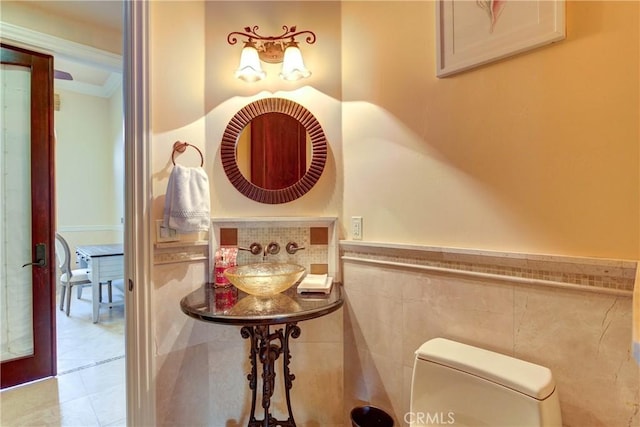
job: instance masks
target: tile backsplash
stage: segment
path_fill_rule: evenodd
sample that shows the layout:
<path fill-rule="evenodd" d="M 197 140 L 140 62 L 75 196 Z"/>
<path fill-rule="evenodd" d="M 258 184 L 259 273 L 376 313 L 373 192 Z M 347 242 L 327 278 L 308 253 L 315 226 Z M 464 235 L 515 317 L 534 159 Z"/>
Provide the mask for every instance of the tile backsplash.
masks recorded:
<path fill-rule="evenodd" d="M 279 254 L 267 254 L 265 261 L 285 263 L 284 262 L 300 264 L 310 271 L 312 265 L 322 265 L 327 270 L 327 251 L 327 244 L 314 244 L 311 238 L 311 229 L 307 227 L 257 228 L 249 227 L 238 229 L 221 229 L 221 234 L 232 234 L 228 230 L 236 230 L 237 239 L 235 243 L 224 240 L 220 241 L 222 246 L 236 246 L 240 248 L 249 248 L 252 243 L 260 243 L 264 249 L 270 242 L 277 242 L 280 246 Z M 248 251 L 241 250 L 238 254 L 237 262 L 241 265 L 259 262 L 263 261 L 263 253 L 255 255 Z M 295 242 L 302 249 L 293 254 L 286 253 L 286 245 L 290 242 Z"/>
<path fill-rule="evenodd" d="M 210 247 L 210 253 L 215 255 L 215 250 L 221 246 L 236 246 L 240 248 L 248 248 L 254 243 L 260 244 L 263 249 L 261 253 L 255 255 L 248 251 L 240 250 L 238 254 L 237 263 L 241 265 L 265 261 L 272 262 L 287 262 L 299 264 L 306 268 L 307 272 L 314 274 L 321 274 L 326 273 L 338 280 L 338 268 L 337 257 L 338 247 L 335 224 L 337 219 L 333 217 L 311 217 L 307 218 L 293 217 L 262 217 L 260 218 L 213 218 L 212 223 L 212 229 Z M 264 248 L 272 242 L 279 243 L 280 249 L 277 254 L 268 254 L 264 259 Z M 294 254 L 289 254 L 285 248 L 290 241 L 303 248 Z"/>

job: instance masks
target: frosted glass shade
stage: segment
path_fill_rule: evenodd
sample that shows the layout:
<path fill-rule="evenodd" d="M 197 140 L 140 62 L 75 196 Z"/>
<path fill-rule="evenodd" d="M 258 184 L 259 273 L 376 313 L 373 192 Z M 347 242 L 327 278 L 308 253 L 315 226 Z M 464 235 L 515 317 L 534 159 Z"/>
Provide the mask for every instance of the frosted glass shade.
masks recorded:
<path fill-rule="evenodd" d="M 294 81 L 309 77 L 312 73 L 305 67 L 300 50 L 295 42 L 291 42 L 285 49 L 283 63 L 280 77 L 285 80 Z"/>
<path fill-rule="evenodd" d="M 254 82 L 262 79 L 267 75 L 262 69 L 257 49 L 253 43 L 249 43 L 247 42 L 242 50 L 239 68 L 235 71 L 235 77 L 248 82 Z"/>

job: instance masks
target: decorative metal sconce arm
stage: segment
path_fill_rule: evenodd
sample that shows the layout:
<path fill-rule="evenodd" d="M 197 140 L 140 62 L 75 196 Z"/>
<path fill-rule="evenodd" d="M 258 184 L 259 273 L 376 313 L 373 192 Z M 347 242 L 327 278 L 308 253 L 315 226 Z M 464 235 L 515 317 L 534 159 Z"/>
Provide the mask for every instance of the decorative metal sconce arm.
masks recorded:
<path fill-rule="evenodd" d="M 282 41 L 290 39 L 293 40 L 294 38 L 303 34 L 308 34 L 305 40 L 308 44 L 313 44 L 316 40 L 316 34 L 308 30 L 298 31 L 296 26 L 289 27 L 285 26 L 282 27 L 284 31 L 281 35 L 275 36 L 263 36 L 257 33 L 259 26 L 254 26 L 252 27 L 245 27 L 243 32 L 232 32 L 227 35 L 227 40 L 230 45 L 234 45 L 238 42 L 238 38 L 235 36 L 246 37 L 250 41 L 256 41 L 269 42 Z"/>
<path fill-rule="evenodd" d="M 239 38 L 245 38 L 244 45 L 253 45 L 257 50 L 261 60 L 268 63 L 279 63 L 283 61 L 285 48 L 291 43 L 296 43 L 295 37 L 304 36 L 307 44 L 313 44 L 316 40 L 316 36 L 314 32 L 307 30 L 297 31 L 297 26 L 283 26 L 283 33 L 275 36 L 263 36 L 258 33 L 259 26 L 244 27 L 244 32 L 239 32 L 235 31 L 228 34 L 227 41 L 230 45 L 234 45 L 239 42 Z"/>

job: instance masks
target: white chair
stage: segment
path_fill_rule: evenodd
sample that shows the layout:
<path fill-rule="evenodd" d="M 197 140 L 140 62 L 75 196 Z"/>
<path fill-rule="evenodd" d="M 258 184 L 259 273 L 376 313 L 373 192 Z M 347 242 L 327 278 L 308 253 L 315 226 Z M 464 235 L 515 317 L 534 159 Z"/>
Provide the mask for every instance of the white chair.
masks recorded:
<path fill-rule="evenodd" d="M 56 233 L 56 247 L 55 254 L 61 271 L 60 282 L 60 311 L 65 310 L 66 315 L 69 316 L 70 310 L 72 288 L 77 285 L 77 297 L 81 297 L 82 288 L 86 286 L 91 286 L 91 282 L 89 277 L 91 273 L 91 269 L 71 269 L 71 254 L 67 241 L 58 233 Z M 109 285 L 109 296 L 111 301 L 111 282 L 105 284 Z M 100 291 L 99 300 L 102 301 L 101 289 L 100 285 Z M 66 295 L 66 311 L 64 307 L 65 301 Z"/>

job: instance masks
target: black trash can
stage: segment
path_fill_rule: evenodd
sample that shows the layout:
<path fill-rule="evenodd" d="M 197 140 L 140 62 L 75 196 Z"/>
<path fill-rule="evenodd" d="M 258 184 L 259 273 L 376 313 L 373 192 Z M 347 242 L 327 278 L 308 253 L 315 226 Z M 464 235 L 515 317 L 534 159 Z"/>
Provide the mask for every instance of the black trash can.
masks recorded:
<path fill-rule="evenodd" d="M 381 409 L 373 406 L 364 406 L 353 408 L 351 412 L 351 421 L 352 427 L 394 427 L 394 422 L 390 415 Z"/>

